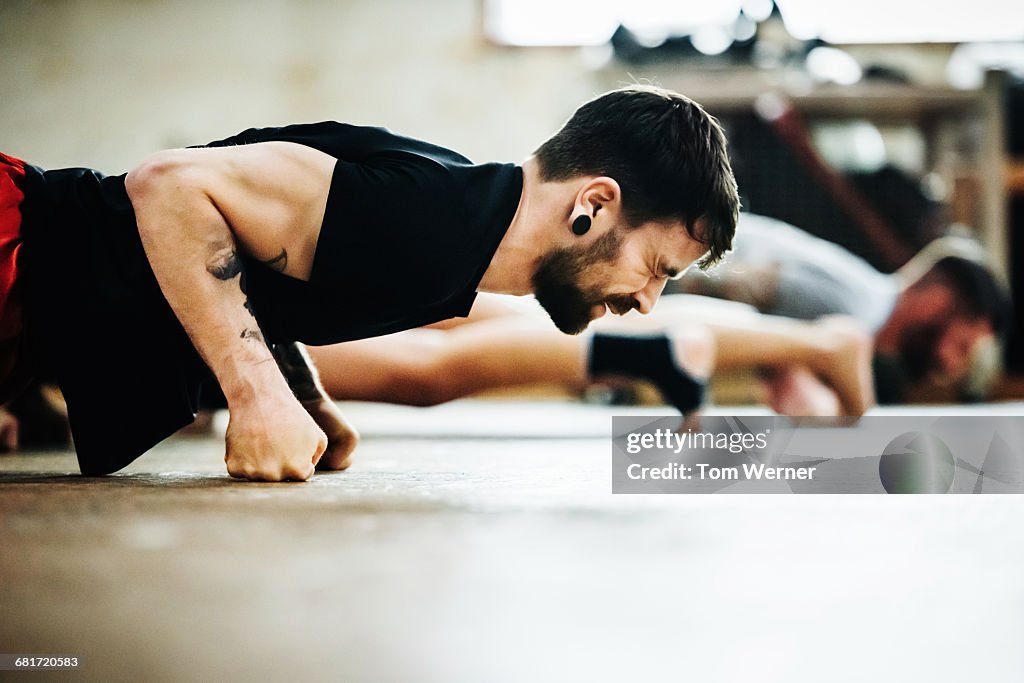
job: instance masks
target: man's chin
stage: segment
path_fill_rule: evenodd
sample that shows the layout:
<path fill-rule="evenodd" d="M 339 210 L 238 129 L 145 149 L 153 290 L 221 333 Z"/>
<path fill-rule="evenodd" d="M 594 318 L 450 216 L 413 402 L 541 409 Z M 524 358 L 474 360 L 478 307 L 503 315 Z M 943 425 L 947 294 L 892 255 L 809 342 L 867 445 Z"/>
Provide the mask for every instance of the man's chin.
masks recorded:
<path fill-rule="evenodd" d="M 597 304 L 589 307 L 584 315 L 584 309 L 580 308 L 574 315 L 553 315 L 551 311 L 547 311 L 551 319 L 557 328 L 562 332 L 569 335 L 577 335 L 583 332 L 589 327 L 590 323 L 604 316 L 608 311 L 608 307 L 604 304 Z"/>
<path fill-rule="evenodd" d="M 551 320 L 558 330 L 565 334 L 572 335 L 577 335 L 586 330 L 592 320 L 589 315 L 580 315 L 581 311 L 575 311 L 574 314 L 569 314 L 564 311 L 552 311 L 545 308 Z"/>
<path fill-rule="evenodd" d="M 582 321 L 572 321 L 558 320 L 552 317 L 552 320 L 556 327 L 563 333 L 569 335 L 578 335 L 585 331 L 591 322 L 590 320 Z"/>
<path fill-rule="evenodd" d="M 556 327 L 562 332 L 569 335 L 577 335 L 585 331 L 591 322 L 607 312 L 605 304 L 593 305 L 584 304 L 578 299 L 573 301 L 574 297 L 555 297 L 547 296 L 545 291 L 538 289 L 535 295 L 537 301 L 545 311 Z"/>

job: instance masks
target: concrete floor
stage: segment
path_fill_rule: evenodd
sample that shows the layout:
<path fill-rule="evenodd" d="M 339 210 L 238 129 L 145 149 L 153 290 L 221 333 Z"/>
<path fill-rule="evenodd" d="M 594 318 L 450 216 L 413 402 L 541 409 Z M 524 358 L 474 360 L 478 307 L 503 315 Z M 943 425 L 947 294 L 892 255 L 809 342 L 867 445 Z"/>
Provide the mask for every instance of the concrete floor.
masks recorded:
<path fill-rule="evenodd" d="M 0 457 L 0 653 L 69 654 L 83 658 L 82 670 L 44 674 L 0 672 L 1 680 L 176 681 L 863 681 L 1024 681 L 1024 533 L 1024 496 L 611 496 L 608 408 L 467 402 L 426 410 L 352 405 L 366 438 L 351 472 L 319 475 L 306 484 L 245 484 L 225 477 L 220 437 L 171 439 L 115 477 L 81 479 L 70 453 Z"/>

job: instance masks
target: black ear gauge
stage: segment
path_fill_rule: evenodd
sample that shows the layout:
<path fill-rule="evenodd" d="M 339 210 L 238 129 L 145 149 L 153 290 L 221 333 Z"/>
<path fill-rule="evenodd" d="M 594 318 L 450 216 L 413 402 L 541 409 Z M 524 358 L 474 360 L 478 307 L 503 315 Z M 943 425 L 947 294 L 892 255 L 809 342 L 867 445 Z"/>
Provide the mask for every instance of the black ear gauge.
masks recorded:
<path fill-rule="evenodd" d="M 582 214 L 573 221 L 571 229 L 574 234 L 578 236 L 581 236 L 587 233 L 591 227 L 591 217 L 585 214 Z"/>

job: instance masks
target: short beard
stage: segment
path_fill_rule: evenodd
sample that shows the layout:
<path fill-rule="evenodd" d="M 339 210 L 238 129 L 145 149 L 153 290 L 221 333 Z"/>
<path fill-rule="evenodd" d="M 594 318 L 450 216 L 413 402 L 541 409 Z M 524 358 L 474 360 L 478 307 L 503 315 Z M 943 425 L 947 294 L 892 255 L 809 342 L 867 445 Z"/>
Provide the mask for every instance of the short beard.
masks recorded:
<path fill-rule="evenodd" d="M 535 297 L 559 330 L 566 334 L 575 335 L 585 330 L 591 321 L 591 312 L 594 307 L 603 304 L 608 297 L 603 296 L 599 290 L 582 288 L 579 283 L 584 271 L 598 264 L 613 262 L 619 254 L 621 243 L 618 231 L 613 229 L 600 237 L 592 244 L 586 247 L 555 249 L 543 258 L 532 278 Z M 622 308 L 632 308 L 632 301 L 626 302 L 627 297 L 614 297 Z"/>

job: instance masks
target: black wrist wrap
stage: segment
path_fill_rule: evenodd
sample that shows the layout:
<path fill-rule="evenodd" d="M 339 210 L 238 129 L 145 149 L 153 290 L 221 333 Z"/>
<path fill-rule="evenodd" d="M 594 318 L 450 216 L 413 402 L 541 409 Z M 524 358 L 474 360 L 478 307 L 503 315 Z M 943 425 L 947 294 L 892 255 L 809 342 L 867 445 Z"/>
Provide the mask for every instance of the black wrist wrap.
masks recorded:
<path fill-rule="evenodd" d="M 703 401 L 706 383 L 691 376 L 675 362 L 669 338 L 663 334 L 640 336 L 623 336 L 604 333 L 595 333 L 592 338 L 588 367 L 590 377 L 621 376 L 648 380 L 657 387 L 665 399 L 685 415 L 699 408 Z"/>

